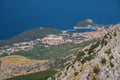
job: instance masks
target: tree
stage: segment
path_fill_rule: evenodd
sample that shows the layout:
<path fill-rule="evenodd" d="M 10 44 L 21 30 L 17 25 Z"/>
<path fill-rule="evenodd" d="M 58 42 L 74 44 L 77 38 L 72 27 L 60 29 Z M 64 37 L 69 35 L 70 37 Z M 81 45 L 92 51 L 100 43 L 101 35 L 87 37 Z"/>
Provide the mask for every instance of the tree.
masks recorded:
<path fill-rule="evenodd" d="M 0 59 L 0 69 L 1 67 L 2 61 Z"/>

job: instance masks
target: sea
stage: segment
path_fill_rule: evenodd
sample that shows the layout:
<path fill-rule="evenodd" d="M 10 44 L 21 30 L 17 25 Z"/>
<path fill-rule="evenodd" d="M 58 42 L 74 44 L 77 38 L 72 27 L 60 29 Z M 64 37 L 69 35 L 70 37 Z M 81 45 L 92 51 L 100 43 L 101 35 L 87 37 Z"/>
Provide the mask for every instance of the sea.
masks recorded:
<path fill-rule="evenodd" d="M 116 24 L 120 22 L 120 0 L 0 0 L 0 40 L 8 39 L 19 34 L 24 31 L 35 28 L 44 27 L 49 27 L 64 30 L 72 29 L 79 21 L 88 19 L 92 19 L 94 23 L 99 24 Z"/>

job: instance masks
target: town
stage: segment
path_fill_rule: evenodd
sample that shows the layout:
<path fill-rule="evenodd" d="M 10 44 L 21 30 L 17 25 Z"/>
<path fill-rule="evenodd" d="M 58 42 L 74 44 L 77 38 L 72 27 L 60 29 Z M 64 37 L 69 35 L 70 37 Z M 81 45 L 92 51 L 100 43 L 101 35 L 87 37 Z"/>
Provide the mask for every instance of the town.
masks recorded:
<path fill-rule="evenodd" d="M 62 33 L 58 35 L 54 34 L 50 34 L 45 36 L 46 37 L 40 38 L 42 39 L 38 38 L 38 39 L 26 42 L 24 42 L 14 43 L 13 46 L 5 45 L 7 46 L 0 47 L 0 55 L 1 55 L 5 53 L 7 53 L 9 55 L 14 52 L 21 51 L 27 51 L 33 49 L 35 45 L 39 44 L 40 43 L 43 45 L 45 45 L 45 47 L 49 47 L 49 45 L 51 45 L 56 46 L 61 44 L 68 43 L 78 44 L 82 43 L 86 41 L 91 41 L 89 40 L 97 39 L 105 35 L 108 31 L 112 30 L 113 27 L 111 25 L 109 28 L 105 28 L 104 26 L 102 27 L 96 27 L 96 30 L 91 32 L 85 32 L 81 33 L 77 32 L 73 32 L 72 34 L 67 33 L 67 31 L 62 31 Z"/>

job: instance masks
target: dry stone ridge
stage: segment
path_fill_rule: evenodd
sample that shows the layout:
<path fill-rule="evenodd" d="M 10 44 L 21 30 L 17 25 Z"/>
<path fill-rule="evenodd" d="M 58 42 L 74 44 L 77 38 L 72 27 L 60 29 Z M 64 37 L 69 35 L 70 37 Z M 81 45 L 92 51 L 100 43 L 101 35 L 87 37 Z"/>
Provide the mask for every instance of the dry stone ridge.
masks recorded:
<path fill-rule="evenodd" d="M 109 32 L 103 37 L 96 42 L 92 44 L 91 45 L 88 49 L 83 50 L 84 55 L 79 58 L 81 59 L 76 60 L 75 63 L 71 64 L 72 65 L 67 66 L 61 71 L 52 77 L 47 80 L 120 80 L 120 24 L 116 25 L 115 25 L 113 30 Z"/>

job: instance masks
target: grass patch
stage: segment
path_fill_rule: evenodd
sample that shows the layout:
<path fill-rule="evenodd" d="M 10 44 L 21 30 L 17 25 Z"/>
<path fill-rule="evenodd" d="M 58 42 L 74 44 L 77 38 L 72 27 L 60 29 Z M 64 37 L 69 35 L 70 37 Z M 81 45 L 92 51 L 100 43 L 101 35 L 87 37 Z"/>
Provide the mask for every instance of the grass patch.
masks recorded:
<path fill-rule="evenodd" d="M 20 76 L 15 77 L 7 79 L 5 80 L 45 80 L 50 77 L 54 75 L 56 72 L 57 74 L 57 71 L 51 70 L 48 70 L 44 71 L 31 74 Z"/>
<path fill-rule="evenodd" d="M 18 66 L 16 65 L 29 64 L 37 63 L 44 62 L 48 62 L 48 60 L 37 60 L 29 59 L 23 56 L 16 55 L 12 55 L 10 56 L 2 57 L 1 59 L 2 63 L 7 64 L 15 65 Z"/>

